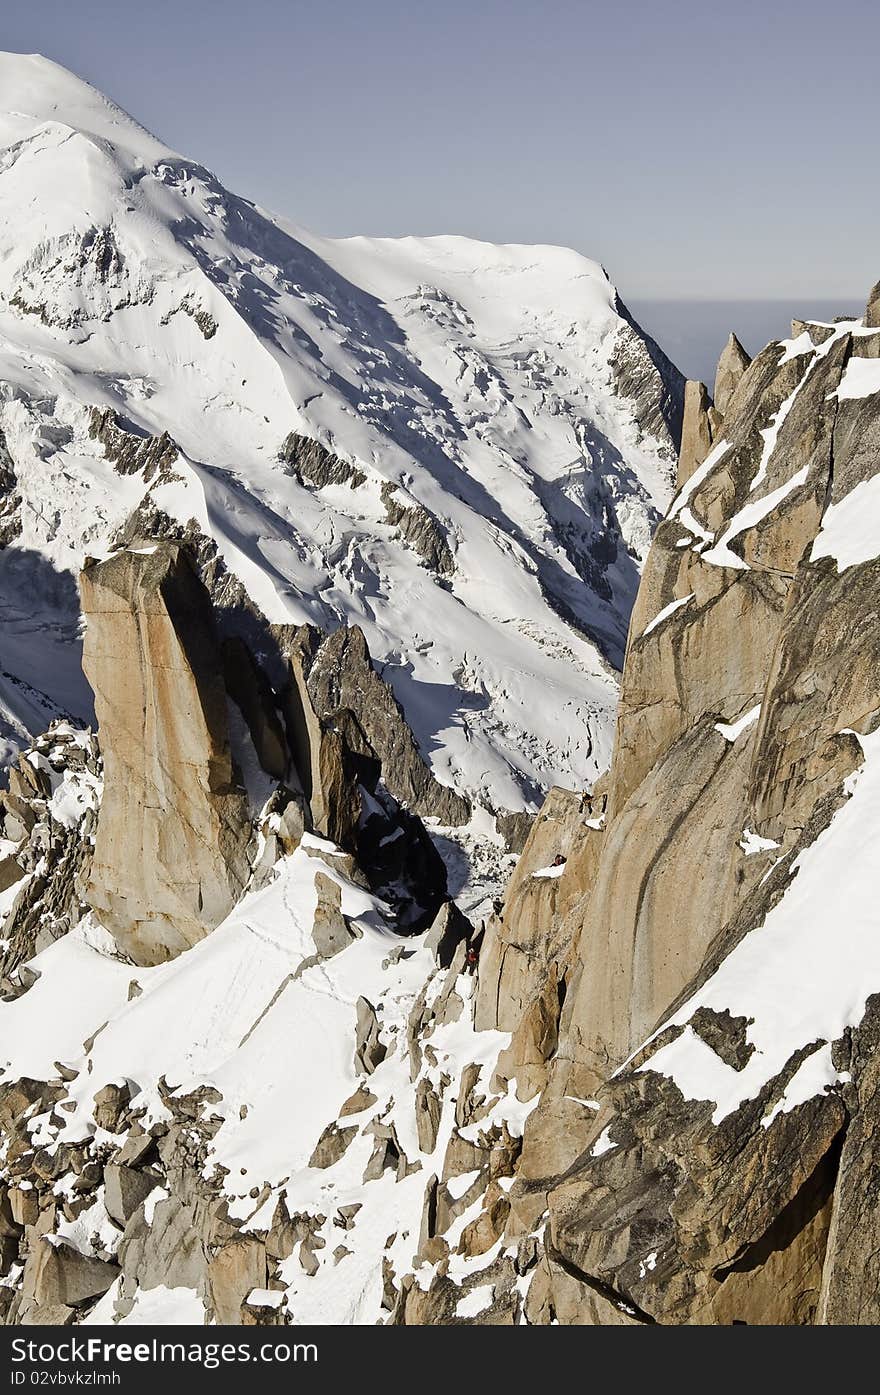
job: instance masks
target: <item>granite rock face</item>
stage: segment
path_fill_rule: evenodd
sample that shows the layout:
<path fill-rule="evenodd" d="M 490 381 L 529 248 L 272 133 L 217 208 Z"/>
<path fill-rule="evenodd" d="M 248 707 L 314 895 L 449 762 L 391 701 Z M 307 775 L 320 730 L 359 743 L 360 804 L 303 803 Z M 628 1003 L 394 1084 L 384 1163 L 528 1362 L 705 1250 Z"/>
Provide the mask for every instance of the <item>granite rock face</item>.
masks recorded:
<path fill-rule="evenodd" d="M 93 689 L 105 763 L 105 779 L 86 900 L 134 963 L 155 964 L 194 944 L 228 914 L 250 875 L 246 851 L 251 828 L 244 797 L 233 768 L 220 654 L 210 602 L 184 549 L 162 542 L 147 550 L 125 552 L 85 568 L 80 581 L 86 626 L 83 667 Z"/>
<path fill-rule="evenodd" d="M 508 1189 L 503 1255 L 537 1234 L 540 1253 L 523 1303 L 526 1321 L 588 1323 L 856 1323 L 877 1321 L 876 1237 L 869 1204 L 878 1172 L 874 1111 L 880 973 L 870 949 L 871 848 L 878 833 L 872 771 L 880 712 L 880 565 L 860 519 L 873 503 L 880 454 L 873 448 L 880 416 L 880 381 L 869 365 L 880 349 L 870 310 L 865 323 L 795 324 L 793 338 L 749 359 L 732 337 L 719 365 L 714 409 L 699 384 L 687 394 L 680 493 L 655 537 L 631 623 L 612 765 L 606 781 L 587 797 L 553 790 L 533 828 L 502 905 L 486 926 L 476 998 L 476 1024 L 513 1034 L 496 1065 L 495 1089 L 509 1081 L 531 1106 Z M 448 1320 L 456 1295 L 439 1277 L 405 1308 L 405 1321 Z M 487 1273 L 500 1291 L 503 1262 Z M 482 1215 L 495 1204 L 487 1188 Z"/>
<path fill-rule="evenodd" d="M 80 584 L 87 625 L 83 667 L 95 693 L 101 748 L 105 753 L 104 786 L 85 899 L 128 957 L 145 964 L 175 956 L 220 923 L 255 875 L 265 876 L 273 854 L 263 841 L 263 868 L 253 869 L 259 802 L 276 786 L 278 826 L 272 837 L 289 851 L 304 831 L 314 831 L 359 858 L 372 885 L 390 898 L 403 931 L 429 924 L 446 895 L 445 870 L 420 821 L 421 813 L 460 823 L 469 816 L 469 802 L 433 777 L 390 690 L 375 671 L 361 630 L 343 627 L 327 637 L 312 627 L 277 632 L 228 585 L 197 537 L 164 538 L 161 519 L 152 519 L 159 537 L 135 533 L 124 550 L 84 570 Z"/>
<path fill-rule="evenodd" d="M 363 633 L 357 626 L 343 626 L 325 637 L 309 626 L 298 633 L 295 650 L 311 705 L 325 725 L 347 730 L 349 748 L 358 757 L 369 781 L 369 766 L 380 773 L 389 793 L 417 815 L 435 817 L 442 823 L 456 825 L 466 822 L 471 813 L 469 800 L 435 778 L 418 748 L 404 714 L 389 687 L 374 669 Z"/>
<path fill-rule="evenodd" d="M 731 332 L 718 363 L 713 393 L 714 405 L 718 413 L 723 417 L 744 373 L 752 360 L 735 334 Z"/>
<path fill-rule="evenodd" d="M 710 400 L 705 384 L 690 379 L 685 385 L 681 443 L 678 466 L 677 486 L 681 488 L 709 453 L 712 441 L 712 428 L 709 414 L 711 406 Z"/>

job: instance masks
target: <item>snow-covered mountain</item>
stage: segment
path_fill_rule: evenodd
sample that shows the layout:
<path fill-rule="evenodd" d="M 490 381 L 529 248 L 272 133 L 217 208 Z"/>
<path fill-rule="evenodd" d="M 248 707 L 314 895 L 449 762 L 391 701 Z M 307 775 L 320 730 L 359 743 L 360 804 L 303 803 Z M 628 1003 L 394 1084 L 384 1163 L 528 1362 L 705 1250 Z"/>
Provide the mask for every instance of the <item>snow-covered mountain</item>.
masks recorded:
<path fill-rule="evenodd" d="M 642 562 L 670 492 L 684 405 L 681 376 L 632 321 L 601 267 L 563 248 L 484 245 L 458 237 L 330 240 L 305 233 L 228 192 L 208 170 L 168 149 L 86 84 L 42 58 L 0 54 L 0 757 L 9 777 L 0 799 L 0 1314 L 2 1322 L 359 1322 L 414 1320 L 444 1264 L 457 1317 L 475 1321 L 495 1299 L 483 1280 L 485 1180 L 498 1221 L 536 1099 L 502 1065 L 512 1033 L 473 1025 L 479 929 L 516 859 L 510 850 L 550 784 L 589 787 L 609 761 L 617 684 Z M 522 1308 L 522 1277 L 502 1297 L 511 1316 Z M 538 1259 L 532 1235 L 522 1273 Z"/>
<path fill-rule="evenodd" d="M 858 320 L 803 322 L 752 359 L 732 336 L 713 389 L 687 384 L 675 497 L 655 533 L 629 626 L 612 765 L 600 776 L 639 562 L 666 486 L 682 395 L 678 377 L 631 323 L 600 268 L 558 248 L 493 248 L 456 239 L 326 242 L 271 219 L 156 142 L 85 85 L 40 59 L 0 59 L 0 427 L 0 595 L 9 777 L 0 805 L 0 1321 L 13 1323 L 790 1324 L 879 1322 L 880 1000 L 875 853 L 880 826 L 880 283 Z M 536 820 L 514 817 L 555 780 Z"/>
<path fill-rule="evenodd" d="M 359 624 L 438 779 L 499 809 L 535 808 L 550 782 L 583 785 L 608 764 L 616 682 L 640 568 L 657 515 L 668 501 L 682 399 L 680 375 L 631 322 L 602 268 L 571 251 L 553 247 L 493 246 L 457 237 L 331 240 L 310 234 L 228 192 L 211 172 L 160 143 L 90 86 L 44 58 L 7 54 L 0 58 L 0 523 L 5 548 L 0 555 L 0 731 L 7 756 L 60 714 L 88 721 L 92 698 L 81 673 L 75 576 L 85 555 L 104 556 L 132 512 L 146 507 L 204 532 L 270 623 Z"/>

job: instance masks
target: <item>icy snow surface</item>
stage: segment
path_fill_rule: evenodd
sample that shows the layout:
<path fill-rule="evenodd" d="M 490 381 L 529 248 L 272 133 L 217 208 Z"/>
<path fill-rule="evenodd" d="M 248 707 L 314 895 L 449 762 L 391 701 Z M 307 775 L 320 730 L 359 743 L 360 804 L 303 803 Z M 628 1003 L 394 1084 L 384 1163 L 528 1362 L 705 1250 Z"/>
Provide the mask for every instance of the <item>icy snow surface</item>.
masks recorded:
<path fill-rule="evenodd" d="M 837 391 L 838 400 L 857 399 L 872 395 L 880 391 L 880 360 L 854 357 L 847 364 Z"/>
<path fill-rule="evenodd" d="M 646 626 L 642 633 L 642 637 L 647 636 L 666 619 L 694 599 L 694 592 L 672 601 L 659 612 Z"/>
<path fill-rule="evenodd" d="M 757 722 L 761 711 L 761 705 L 759 704 L 750 709 L 732 724 L 716 723 L 714 729 L 720 733 L 728 742 L 733 743 L 747 730 Z"/>
<path fill-rule="evenodd" d="M 868 480 L 859 482 L 843 499 L 828 508 L 824 515 L 821 529 L 814 542 L 811 553 L 812 560 L 827 556 L 835 559 L 839 572 L 874 559 L 880 554 L 880 475 L 875 475 Z"/>
<path fill-rule="evenodd" d="M 566 864 L 563 862 L 562 864 L 552 865 L 535 870 L 531 875 L 533 879 L 559 879 L 564 873 Z"/>

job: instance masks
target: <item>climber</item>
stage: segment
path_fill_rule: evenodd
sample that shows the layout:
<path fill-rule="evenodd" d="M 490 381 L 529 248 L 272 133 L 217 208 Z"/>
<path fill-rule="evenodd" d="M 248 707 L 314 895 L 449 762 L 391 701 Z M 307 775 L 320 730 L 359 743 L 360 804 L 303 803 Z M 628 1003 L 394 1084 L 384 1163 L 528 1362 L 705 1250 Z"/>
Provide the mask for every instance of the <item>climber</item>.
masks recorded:
<path fill-rule="evenodd" d="M 556 867 L 564 865 L 567 861 L 567 858 L 563 855 L 558 853 L 554 858 L 550 866 Z"/>
<path fill-rule="evenodd" d="M 467 950 L 465 961 L 465 971 L 472 974 L 475 973 L 478 965 L 478 951 L 474 945 L 470 945 Z"/>

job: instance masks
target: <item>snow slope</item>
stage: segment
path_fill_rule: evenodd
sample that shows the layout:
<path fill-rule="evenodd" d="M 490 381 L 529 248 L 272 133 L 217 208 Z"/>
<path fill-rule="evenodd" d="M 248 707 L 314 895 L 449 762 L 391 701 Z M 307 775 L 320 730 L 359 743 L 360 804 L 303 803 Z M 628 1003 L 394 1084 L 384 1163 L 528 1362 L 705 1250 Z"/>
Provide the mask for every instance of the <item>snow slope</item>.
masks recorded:
<path fill-rule="evenodd" d="M 229 193 L 204 167 L 169 150 L 88 85 L 43 58 L 0 54 L 0 426 L 15 478 L 3 507 L 14 514 L 16 534 L 0 554 L 0 756 L 7 755 L 58 712 L 88 719 L 91 697 L 80 673 L 75 578 L 84 554 L 107 552 L 114 532 L 146 496 L 175 520 L 196 520 L 271 622 L 359 623 L 438 777 L 498 808 L 534 807 L 547 784 L 588 782 L 608 761 L 616 684 L 611 665 L 620 664 L 640 566 L 657 512 L 668 502 L 672 449 L 667 431 L 651 434 L 643 400 L 663 394 L 664 383 L 601 267 L 564 248 L 486 245 L 458 237 L 331 240 L 314 236 Z M 136 435 L 170 434 L 179 451 L 170 482 L 118 473 L 88 429 L 94 408 L 109 408 Z M 362 473 L 364 482 L 308 486 L 281 459 L 290 432 L 316 440 Z M 436 575 L 388 518 L 388 488 L 397 504 L 433 514 L 455 560 L 451 576 Z M 621 355 L 640 383 L 641 405 L 617 389 Z M 669 364 L 665 389 L 680 385 Z"/>
<path fill-rule="evenodd" d="M 334 868 L 334 845 L 307 835 L 295 853 L 280 862 L 264 890 L 248 893 L 226 921 L 192 950 L 157 968 L 138 969 L 116 956 L 108 936 L 90 915 L 31 960 L 35 985 L 15 1001 L 0 1001 L 0 1076 L 56 1079 L 59 1061 L 72 1078 L 63 1111 L 33 1112 L 27 1124 L 32 1143 L 54 1155 L 69 1142 L 99 1153 L 122 1141 L 95 1124 L 93 1099 L 98 1083 L 129 1082 L 144 1130 L 172 1119 L 162 1088 L 181 1098 L 206 1087 L 213 1092 L 200 1113 L 219 1120 L 202 1167 L 244 1234 L 266 1232 L 281 1200 L 290 1215 L 309 1215 L 315 1240 L 314 1273 L 299 1249 L 282 1263 L 273 1294 L 295 1322 L 371 1323 L 383 1319 L 383 1264 L 390 1263 L 399 1276 L 413 1266 L 427 1178 L 440 1170 L 455 1120 L 463 1067 L 472 1062 L 480 1066 L 482 1093 L 492 1099 L 488 1081 L 510 1034 L 473 1031 L 469 1002 L 475 980 L 463 974 L 454 981 L 462 1001 L 460 1017 L 436 1028 L 418 1071 L 412 1074 L 407 1022 L 421 991 L 433 1003 L 445 982 L 421 936 L 402 942 L 385 924 L 382 905 Z M 206 1309 L 192 1287 L 172 1281 L 169 1290 L 141 1272 L 135 1294 L 117 1281 L 89 1316 L 90 1322 L 203 1322 Z M 312 935 L 318 872 L 338 884 L 345 913 L 359 937 L 337 956 L 316 963 Z M 125 1237 L 109 1220 L 101 1187 L 93 1204 L 70 1222 L 61 1218 L 54 1234 L 82 1253 L 114 1255 Z M 339 1160 L 327 1167 L 309 1165 L 315 1142 L 356 1088 L 368 1086 L 374 1102 L 342 1118 L 342 1128 L 358 1131 Z M 375 1005 L 386 1055 L 366 1082 L 354 1067 L 356 1004 L 362 995 Z M 432 1151 L 420 1147 L 416 1092 L 419 1081 L 431 1082 L 444 1103 Z M 393 1127 L 407 1170 L 387 1168 L 371 1178 L 366 1172 L 376 1144 L 374 1122 Z M 496 1098 L 482 1128 L 503 1122 L 516 1138 L 534 1101 L 522 1105 L 510 1094 Z M 161 1224 L 170 1193 L 157 1181 L 145 1204 L 148 1224 Z M 59 1204 L 76 1196 L 74 1173 L 63 1173 L 53 1185 Z M 340 1207 L 355 1212 L 344 1231 L 339 1225 Z M 21 1274 L 15 1269 L 2 1283 L 14 1286 Z M 0 1149 L 0 1171 L 10 1161 Z"/>

